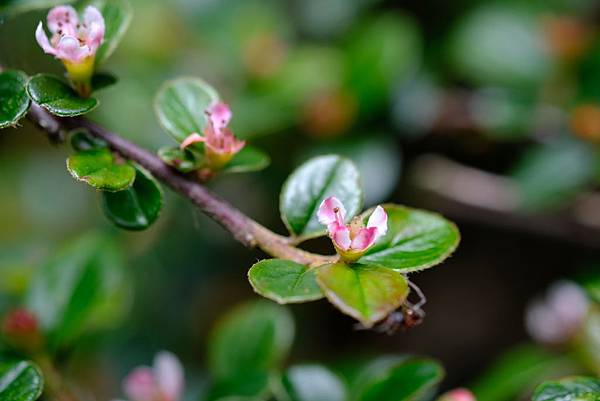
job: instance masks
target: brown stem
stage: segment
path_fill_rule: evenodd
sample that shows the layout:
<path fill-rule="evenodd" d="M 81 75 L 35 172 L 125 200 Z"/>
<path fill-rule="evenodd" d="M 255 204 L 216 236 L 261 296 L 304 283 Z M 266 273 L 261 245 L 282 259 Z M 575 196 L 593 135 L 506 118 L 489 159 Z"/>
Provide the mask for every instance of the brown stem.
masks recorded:
<path fill-rule="evenodd" d="M 201 184 L 186 177 L 162 162 L 157 156 L 142 148 L 105 129 L 97 124 L 81 117 L 67 118 L 59 118 L 51 114 L 36 104 L 32 105 L 27 117 L 45 131 L 52 141 L 62 141 L 64 137 L 63 131 L 78 128 L 84 128 L 92 135 L 105 141 L 114 151 L 144 167 L 158 179 L 195 204 L 202 211 L 229 231 L 237 241 L 248 247 L 258 246 L 264 251 L 274 257 L 289 259 L 299 263 L 313 266 L 335 261 L 337 257 L 320 255 L 307 252 L 290 245 L 288 239 L 269 230 L 245 215 L 226 201 L 217 196 Z"/>
<path fill-rule="evenodd" d="M 78 401 L 78 399 L 69 389 L 64 382 L 60 374 L 57 370 L 49 356 L 45 354 L 33 358 L 42 371 L 45 383 L 44 390 L 48 395 L 50 399 L 57 401 Z"/>

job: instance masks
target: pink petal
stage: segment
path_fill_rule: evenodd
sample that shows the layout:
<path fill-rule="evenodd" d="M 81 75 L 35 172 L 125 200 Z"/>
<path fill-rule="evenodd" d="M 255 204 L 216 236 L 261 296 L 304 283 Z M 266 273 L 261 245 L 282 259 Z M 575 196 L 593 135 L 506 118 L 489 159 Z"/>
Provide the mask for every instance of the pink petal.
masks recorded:
<path fill-rule="evenodd" d="M 166 401 L 175 401 L 179 400 L 184 386 L 184 374 L 182 365 L 176 356 L 170 352 L 162 351 L 156 355 L 154 362 L 154 373 L 159 387 L 166 399 Z"/>
<path fill-rule="evenodd" d="M 320 223 L 324 225 L 329 225 L 332 223 L 336 222 L 343 225 L 343 220 L 346 214 L 346 211 L 342 203 L 336 198 L 336 197 L 332 196 L 325 199 L 321 204 L 317 212 L 317 216 Z"/>
<path fill-rule="evenodd" d="M 102 42 L 104 38 L 105 30 L 105 23 L 102 14 L 98 10 L 98 9 L 92 6 L 87 6 L 84 12 L 84 23 L 87 28 L 87 34 L 85 39 L 92 52 L 95 52 Z"/>
<path fill-rule="evenodd" d="M 42 22 L 40 22 L 37 27 L 35 34 L 36 39 L 38 43 L 45 53 L 53 55 L 56 55 L 56 51 L 50 44 L 47 36 L 43 28 Z"/>
<path fill-rule="evenodd" d="M 448 392 L 444 394 L 442 398 L 449 401 L 476 401 L 476 399 L 472 392 L 467 389 L 463 388 L 458 388 Z"/>
<path fill-rule="evenodd" d="M 234 139 L 232 146 L 231 145 L 229 153 L 237 153 L 245 146 L 246 142 L 243 140 L 239 141 L 241 140 Z"/>
<path fill-rule="evenodd" d="M 48 29 L 53 33 L 60 31 L 64 34 L 71 35 L 75 35 L 77 31 L 78 17 L 76 10 L 71 6 L 63 5 L 52 8 L 47 15 L 47 19 Z"/>
<path fill-rule="evenodd" d="M 337 224 L 338 223 L 332 223 L 329 227 L 331 237 L 337 247 L 343 251 L 347 251 L 350 247 L 352 242 L 350 238 L 350 230 L 346 226 Z"/>
<path fill-rule="evenodd" d="M 211 123 L 215 128 L 218 131 L 227 126 L 232 116 L 232 112 L 228 105 L 222 102 L 218 102 L 209 107 L 206 112 L 210 119 Z"/>
<path fill-rule="evenodd" d="M 155 379 L 153 371 L 147 367 L 138 367 L 131 372 L 125 379 L 123 384 L 124 392 L 131 401 L 159 401 L 161 396 L 159 386 Z"/>
<path fill-rule="evenodd" d="M 376 227 L 370 227 L 368 228 L 361 228 L 358 233 L 352 241 L 351 248 L 355 250 L 361 251 L 365 250 L 371 246 L 372 246 L 376 239 L 378 231 Z"/>
<path fill-rule="evenodd" d="M 185 138 L 183 142 L 180 145 L 180 149 L 184 149 L 194 143 L 202 142 L 206 141 L 204 137 L 196 133 L 192 133 L 192 134 Z"/>
<path fill-rule="evenodd" d="M 90 49 L 85 45 L 81 47 L 79 40 L 74 37 L 70 36 L 63 36 L 60 40 L 56 47 L 56 57 L 74 63 L 78 63 L 84 58 L 90 55 Z"/>
<path fill-rule="evenodd" d="M 377 230 L 376 240 L 377 239 L 383 236 L 387 233 L 388 226 L 387 222 L 388 218 L 387 214 L 381 206 L 377 206 L 369 218 L 367 225 L 368 228 L 375 227 Z"/>

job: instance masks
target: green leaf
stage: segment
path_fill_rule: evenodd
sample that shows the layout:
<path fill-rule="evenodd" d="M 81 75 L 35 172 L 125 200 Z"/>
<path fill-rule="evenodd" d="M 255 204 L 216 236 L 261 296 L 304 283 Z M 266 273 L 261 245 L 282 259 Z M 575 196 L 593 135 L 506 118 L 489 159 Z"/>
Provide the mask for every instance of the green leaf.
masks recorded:
<path fill-rule="evenodd" d="M 592 184 L 596 176 L 596 168 L 598 164 L 598 156 L 590 146 L 573 139 L 564 139 L 530 148 L 522 157 L 512 174 L 520 191 L 522 207 L 529 210 L 537 210 L 541 208 L 550 208 L 558 206 L 571 199 L 587 186 Z"/>
<path fill-rule="evenodd" d="M 164 147 L 158 150 L 158 157 L 165 163 L 181 172 L 186 173 L 199 169 L 202 165 L 202 157 L 197 157 L 195 152 L 188 149 L 181 149 L 178 147 Z"/>
<path fill-rule="evenodd" d="M 269 385 L 271 378 L 270 372 L 262 371 L 248 372 L 242 375 L 225 379 L 220 379 L 212 384 L 206 401 L 217 400 L 232 400 L 247 401 L 255 399 L 261 400 L 265 400 L 269 392 Z"/>
<path fill-rule="evenodd" d="M 70 117 L 85 114 L 94 109 L 98 104 L 98 100 L 94 98 L 82 98 L 67 84 L 58 78 L 54 76 L 46 74 L 39 74 L 31 77 L 27 85 L 27 92 L 31 99 L 39 105 L 43 107 L 53 114 L 64 117 Z"/>
<path fill-rule="evenodd" d="M 20 13 L 24 13 L 30 11 L 38 9 L 46 9 L 54 6 L 71 3 L 73 0 L 4 0 L 0 6 L 0 14 L 4 14 L 10 16 Z"/>
<path fill-rule="evenodd" d="M 376 360 L 365 368 L 359 377 L 357 387 L 353 392 L 354 396 L 352 399 L 358 401 L 416 401 L 425 395 L 437 385 L 444 378 L 444 371 L 440 364 L 430 359 L 407 357 L 409 358 L 388 358 Z"/>
<path fill-rule="evenodd" d="M 107 59 L 115 50 L 127 30 L 133 16 L 133 11 L 130 3 L 126 0 L 84 0 L 77 3 L 77 9 L 82 10 L 89 5 L 95 6 L 100 11 L 104 18 L 105 22 L 105 33 L 103 42 L 96 54 L 96 65 L 98 65 Z"/>
<path fill-rule="evenodd" d="M 109 147 L 104 141 L 91 135 L 86 129 L 79 129 L 73 130 L 70 134 L 70 143 L 72 148 L 76 151 L 82 151 L 95 150 Z"/>
<path fill-rule="evenodd" d="M 262 377 L 270 371 L 278 366 L 288 352 L 294 336 L 294 322 L 289 313 L 285 308 L 269 302 L 261 301 L 241 305 L 228 314 L 224 319 L 219 322 L 209 342 L 208 357 L 211 374 L 218 380 L 229 382 L 242 381 L 246 378 Z"/>
<path fill-rule="evenodd" d="M 91 82 L 93 91 L 97 91 L 113 85 L 119 80 L 113 75 L 109 73 L 98 72 L 100 73 L 96 73 L 92 76 L 92 80 Z"/>
<path fill-rule="evenodd" d="M 294 366 L 287 370 L 282 379 L 283 386 L 289 401 L 347 401 L 346 390 L 343 383 L 335 374 L 325 367 L 318 365 L 299 365 Z"/>
<path fill-rule="evenodd" d="M 364 256 L 359 259 L 357 263 L 384 266 L 405 273 L 426 269 L 440 263 L 450 255 L 456 248 L 460 240 L 460 233 L 454 224 L 445 219 L 440 214 L 390 204 L 383 206 L 388 215 L 388 231 Z M 370 217 L 371 210 L 364 213 L 365 218 Z"/>
<path fill-rule="evenodd" d="M 235 173 L 250 172 L 262 170 L 270 164 L 270 157 L 263 151 L 252 146 L 246 145 L 239 153 L 238 152 L 220 172 Z"/>
<path fill-rule="evenodd" d="M 537 387 L 532 397 L 532 401 L 596 401 L 600 400 L 600 379 L 596 378 L 578 376 L 580 377 L 570 377 L 557 381 L 546 382 Z"/>
<path fill-rule="evenodd" d="M 0 129 L 15 125 L 19 119 L 23 117 L 29 109 L 30 101 L 26 91 L 27 76 L 23 72 L 17 71 L 5 71 L 0 74 Z"/>
<path fill-rule="evenodd" d="M 409 289 L 407 280 L 402 274 L 390 269 L 378 266 L 356 265 L 349 266 L 343 263 L 336 263 L 321 266 L 317 268 L 317 280 L 328 300 L 344 313 L 358 320 L 366 327 L 371 327 L 376 323 L 401 306 L 409 294 Z"/>
<path fill-rule="evenodd" d="M 65 346 L 87 331 L 117 325 L 127 309 L 129 297 L 129 289 L 121 254 L 107 238 L 92 234 L 88 234 L 79 238 L 60 250 L 34 273 L 26 299 L 26 307 L 38 317 L 43 331 L 48 335 L 51 347 Z"/>
<path fill-rule="evenodd" d="M 198 78 L 189 77 L 186 77 L 166 82 L 159 90 L 155 98 L 154 105 L 156 114 L 161 125 L 176 141 L 181 142 L 188 136 L 193 133 L 198 133 L 202 135 L 205 125 L 205 110 L 212 104 L 218 101 L 219 97 L 217 93 L 209 84 Z"/>
<path fill-rule="evenodd" d="M 87 183 L 98 190 L 113 191 L 120 191 L 129 187 L 133 184 L 135 178 L 136 172 L 133 166 L 126 162 L 119 164 L 115 161 L 112 152 L 106 148 L 78 152 L 70 156 L 67 160 L 67 168 L 73 177 L 79 180 Z"/>
<path fill-rule="evenodd" d="M 267 259 L 259 262 L 253 265 L 248 273 L 248 278 L 252 286 L 257 293 L 281 304 L 306 302 L 322 298 L 323 294 L 316 281 L 315 269 L 309 269 L 308 267 L 289 260 L 281 259 Z"/>
<path fill-rule="evenodd" d="M 159 215 L 163 201 L 163 196 L 162 189 L 150 173 L 139 166 L 136 166 L 136 171 L 135 180 L 131 186 L 126 189 L 116 192 L 102 192 L 104 213 L 116 225 L 124 229 L 131 230 L 142 230 L 147 228 L 155 222 Z"/>
<path fill-rule="evenodd" d="M 292 173 L 283 186 L 280 198 L 280 211 L 284 222 L 292 234 L 307 238 L 323 234 L 326 230 L 319 222 L 317 216 L 317 210 L 323 200 L 330 196 L 336 196 L 345 206 L 347 213 L 346 220 L 348 221 L 361 209 L 363 196 L 360 181 L 360 177 L 357 167 L 349 160 L 336 155 L 327 155 L 313 158 L 303 164 Z"/>
<path fill-rule="evenodd" d="M 35 401 L 41 396 L 44 384 L 42 374 L 38 367 L 32 363 L 27 361 L 20 361 L 14 362 L 0 361 L 0 401 Z"/>

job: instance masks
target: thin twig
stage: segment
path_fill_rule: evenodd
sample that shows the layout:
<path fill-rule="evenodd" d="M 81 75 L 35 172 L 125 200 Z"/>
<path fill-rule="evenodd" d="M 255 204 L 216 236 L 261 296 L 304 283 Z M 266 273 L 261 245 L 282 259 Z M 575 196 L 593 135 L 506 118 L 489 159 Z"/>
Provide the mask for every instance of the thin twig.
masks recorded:
<path fill-rule="evenodd" d="M 175 191 L 195 204 L 199 209 L 221 225 L 232 234 L 235 239 L 247 247 L 257 246 L 267 253 L 274 257 L 289 259 L 299 263 L 313 266 L 335 261 L 337 257 L 314 254 L 307 252 L 290 245 L 288 238 L 277 234 L 269 230 L 250 218 L 199 183 L 194 181 L 173 169 L 164 163 L 158 157 L 146 150 L 105 129 L 97 124 L 81 117 L 67 118 L 61 118 L 54 116 L 38 105 L 32 104 L 28 117 L 54 141 L 64 140 L 64 131 L 79 128 L 84 128 L 92 135 L 103 140 L 116 152 L 124 157 L 137 163 L 149 171 L 155 177 Z"/>

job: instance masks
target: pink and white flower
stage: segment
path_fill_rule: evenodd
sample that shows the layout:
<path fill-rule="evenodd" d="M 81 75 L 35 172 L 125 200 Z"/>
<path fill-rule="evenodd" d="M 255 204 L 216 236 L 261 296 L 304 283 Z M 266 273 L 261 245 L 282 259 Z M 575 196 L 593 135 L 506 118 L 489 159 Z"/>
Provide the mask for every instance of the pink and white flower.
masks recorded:
<path fill-rule="evenodd" d="M 321 204 L 318 210 L 317 216 L 320 223 L 327 226 L 328 233 L 337 251 L 344 260 L 351 262 L 357 260 L 361 256 L 381 237 L 387 233 L 387 214 L 381 206 L 377 206 L 369 218 L 366 227 L 360 217 L 353 218 L 349 224 L 345 224 L 346 210 L 343 205 L 336 197 L 332 196 L 324 200 Z"/>
<path fill-rule="evenodd" d="M 179 401 L 182 395 L 184 386 L 184 375 L 181 363 L 175 355 L 166 351 L 161 351 L 155 355 L 153 367 L 141 366 L 134 369 L 125 379 L 123 383 L 124 391 L 130 401 Z"/>
<path fill-rule="evenodd" d="M 197 133 L 192 133 L 180 144 L 181 150 L 195 143 L 204 143 L 205 154 L 208 167 L 214 170 L 221 168 L 227 164 L 235 154 L 239 152 L 245 145 L 245 141 L 238 140 L 227 126 L 232 116 L 232 112 L 228 105 L 222 102 L 217 102 L 208 108 L 205 112 L 207 120 L 207 124 L 203 136 Z"/>
<path fill-rule="evenodd" d="M 465 388 L 457 388 L 447 392 L 442 395 L 438 398 L 438 401 L 476 401 L 474 394 L 469 390 Z"/>
<path fill-rule="evenodd" d="M 97 8 L 90 6 L 86 7 L 81 22 L 76 11 L 72 6 L 63 5 L 52 8 L 47 16 L 47 25 L 52 35 L 49 40 L 41 21 L 38 25 L 35 34 L 36 40 L 46 54 L 50 54 L 61 60 L 65 66 L 70 79 L 77 91 L 83 96 L 88 96 L 91 92 L 91 76 L 93 75 L 96 52 L 104 40 L 105 28 L 104 18 Z"/>
<path fill-rule="evenodd" d="M 103 17 L 96 7 L 90 6 L 86 7 L 83 14 L 83 21 L 80 22 L 77 12 L 72 6 L 63 5 L 52 8 L 47 16 L 47 25 L 52 35 L 51 39 L 49 40 L 43 28 L 42 21 L 38 24 L 35 35 L 38 43 L 47 54 L 50 54 L 63 61 L 76 64 L 82 62 L 85 58 L 94 57 L 104 38 L 105 29 L 105 25 Z"/>

